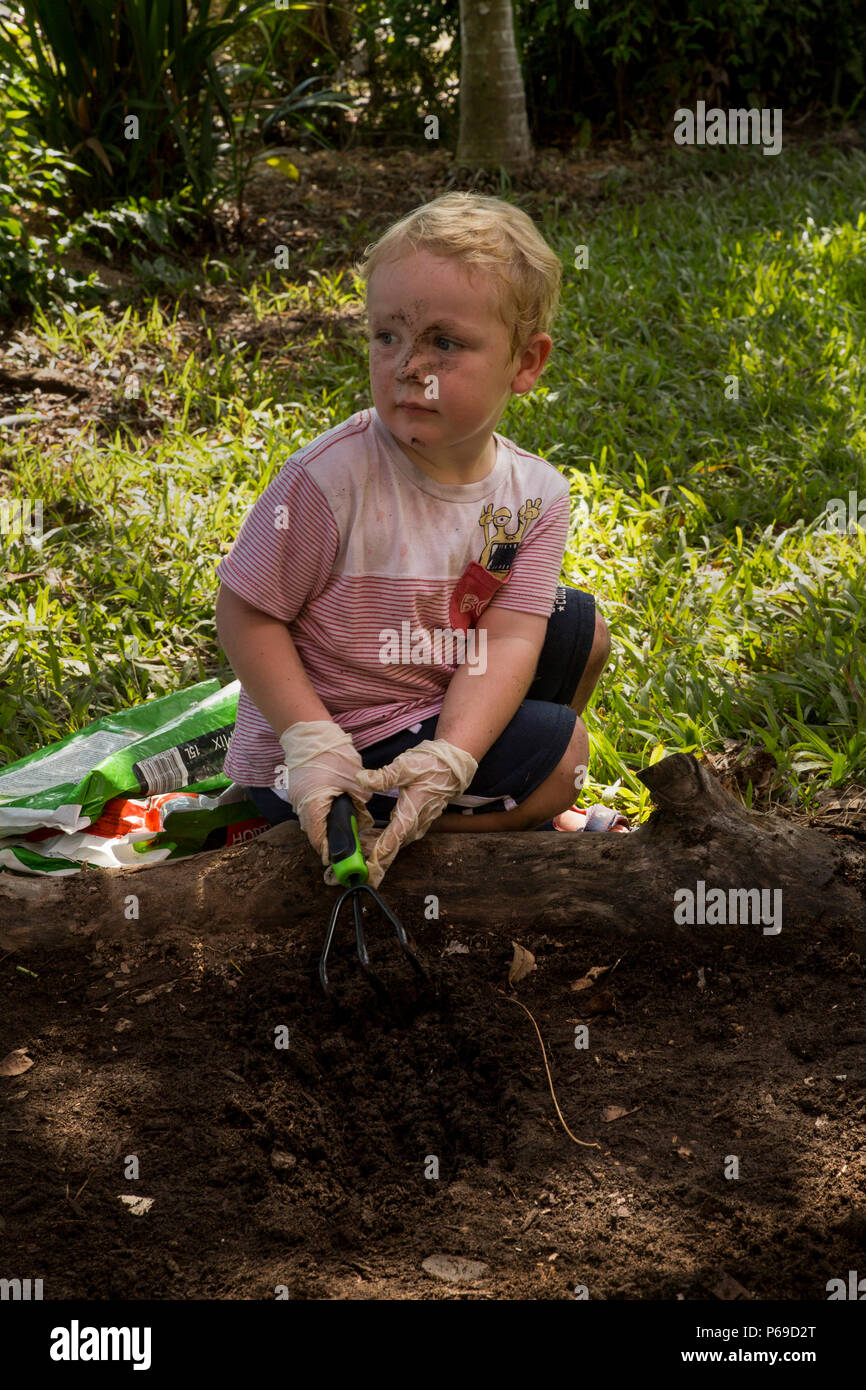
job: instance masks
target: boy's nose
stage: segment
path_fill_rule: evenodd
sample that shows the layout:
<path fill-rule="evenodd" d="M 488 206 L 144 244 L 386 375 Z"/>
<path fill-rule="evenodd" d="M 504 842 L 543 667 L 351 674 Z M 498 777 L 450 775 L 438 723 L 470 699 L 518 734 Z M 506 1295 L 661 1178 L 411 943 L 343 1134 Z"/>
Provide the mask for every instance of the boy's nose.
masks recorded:
<path fill-rule="evenodd" d="M 424 369 L 424 359 L 427 351 L 422 347 L 408 349 L 402 361 L 398 366 L 397 371 L 398 379 L 403 379 L 411 375 L 416 375 Z"/>

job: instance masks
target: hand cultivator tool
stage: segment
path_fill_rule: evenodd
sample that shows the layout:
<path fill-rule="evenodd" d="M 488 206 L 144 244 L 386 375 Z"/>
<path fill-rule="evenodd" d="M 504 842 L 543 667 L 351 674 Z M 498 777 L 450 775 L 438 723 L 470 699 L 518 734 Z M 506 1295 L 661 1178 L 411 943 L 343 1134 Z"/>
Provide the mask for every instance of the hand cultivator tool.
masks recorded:
<path fill-rule="evenodd" d="M 332 910 L 319 965 L 319 977 L 324 990 L 327 994 L 331 986 L 327 974 L 327 960 L 340 912 L 350 898 L 353 913 L 358 960 L 366 977 L 381 998 L 390 998 L 387 988 L 370 967 L 364 928 L 364 907 L 361 901 L 361 893 L 368 893 L 394 928 L 401 947 L 416 973 L 429 984 L 427 972 L 411 949 L 403 925 L 368 882 L 368 871 L 361 847 L 354 804 L 348 794 L 340 794 L 332 804 L 328 819 L 328 843 L 331 865 L 339 882 L 346 886 Z"/>

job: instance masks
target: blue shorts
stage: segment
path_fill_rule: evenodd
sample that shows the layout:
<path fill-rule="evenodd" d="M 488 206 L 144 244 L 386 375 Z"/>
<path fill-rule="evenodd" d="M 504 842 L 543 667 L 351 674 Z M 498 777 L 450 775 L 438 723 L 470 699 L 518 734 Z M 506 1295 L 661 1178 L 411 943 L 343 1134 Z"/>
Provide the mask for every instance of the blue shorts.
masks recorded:
<path fill-rule="evenodd" d="M 595 634 L 596 606 L 592 595 L 579 589 L 559 586 L 534 678 L 526 697 L 505 729 L 478 764 L 477 771 L 465 794 L 445 809 L 467 815 L 512 810 L 528 798 L 556 769 L 571 739 L 577 716 L 569 706 L 589 658 Z M 380 768 L 423 740 L 434 739 L 439 715 L 434 715 L 359 751 L 364 768 Z M 258 811 L 273 824 L 297 817 L 285 797 L 268 787 L 246 788 Z M 377 828 L 387 824 L 397 796 L 374 792 L 366 804 Z"/>

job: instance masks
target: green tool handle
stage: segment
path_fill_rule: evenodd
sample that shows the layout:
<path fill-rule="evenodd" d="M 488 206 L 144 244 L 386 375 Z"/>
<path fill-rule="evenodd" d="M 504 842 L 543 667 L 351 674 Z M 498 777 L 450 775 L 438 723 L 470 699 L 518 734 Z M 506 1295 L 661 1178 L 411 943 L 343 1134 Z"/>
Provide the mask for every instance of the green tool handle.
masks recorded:
<path fill-rule="evenodd" d="M 353 881 L 365 884 L 369 876 L 360 841 L 354 804 L 347 792 L 336 797 L 331 806 L 327 823 L 327 836 L 331 866 L 338 881 L 346 886 Z"/>

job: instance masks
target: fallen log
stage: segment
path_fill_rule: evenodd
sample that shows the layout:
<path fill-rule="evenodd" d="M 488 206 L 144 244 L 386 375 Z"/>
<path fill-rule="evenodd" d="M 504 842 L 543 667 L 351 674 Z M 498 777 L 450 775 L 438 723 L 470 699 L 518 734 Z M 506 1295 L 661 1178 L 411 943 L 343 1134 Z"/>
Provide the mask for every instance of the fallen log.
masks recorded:
<path fill-rule="evenodd" d="M 383 882 L 383 895 L 411 932 L 425 923 L 501 926 L 504 936 L 528 927 L 575 933 L 594 927 L 619 937 L 742 939 L 848 927 L 861 948 L 866 927 L 866 851 L 848 838 L 799 826 L 780 816 L 749 811 L 690 755 L 674 754 L 639 773 L 657 808 L 646 823 L 631 835 L 544 832 L 431 834 L 403 849 Z M 242 845 L 144 869 L 86 870 L 74 877 L 50 880 L 0 873 L 0 946 L 7 950 L 56 945 L 78 937 L 180 936 L 188 941 L 204 934 L 285 928 L 305 939 L 307 925 L 321 936 L 336 892 L 323 884 L 323 870 L 296 822 L 287 822 Z"/>

